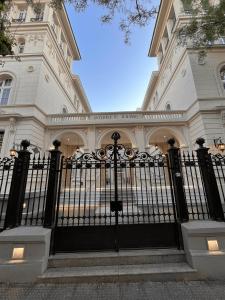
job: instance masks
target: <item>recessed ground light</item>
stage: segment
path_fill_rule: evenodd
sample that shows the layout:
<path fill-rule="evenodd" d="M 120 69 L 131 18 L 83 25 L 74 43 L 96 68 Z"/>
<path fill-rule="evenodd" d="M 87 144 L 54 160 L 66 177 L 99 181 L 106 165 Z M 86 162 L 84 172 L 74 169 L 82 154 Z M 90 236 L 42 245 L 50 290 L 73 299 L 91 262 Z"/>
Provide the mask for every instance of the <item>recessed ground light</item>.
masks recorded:
<path fill-rule="evenodd" d="M 13 247 L 12 260 L 20 260 L 24 258 L 24 247 L 15 247 L 14 249 Z"/>
<path fill-rule="evenodd" d="M 213 238 L 207 238 L 207 242 L 208 250 L 211 251 L 219 251 L 220 249 L 219 250 L 218 240 Z"/>

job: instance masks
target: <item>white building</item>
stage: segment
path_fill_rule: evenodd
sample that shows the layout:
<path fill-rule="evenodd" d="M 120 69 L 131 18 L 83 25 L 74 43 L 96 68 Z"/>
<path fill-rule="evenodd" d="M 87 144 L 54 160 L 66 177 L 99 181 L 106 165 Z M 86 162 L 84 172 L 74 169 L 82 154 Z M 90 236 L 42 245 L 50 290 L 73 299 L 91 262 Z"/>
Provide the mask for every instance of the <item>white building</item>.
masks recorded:
<path fill-rule="evenodd" d="M 81 58 L 65 9 L 55 11 L 48 5 L 48 1 L 42 1 L 42 11 L 37 15 L 32 8 L 26 1 L 15 0 L 8 16 L 12 22 L 11 29 L 17 41 L 15 52 L 19 57 L 20 62 L 10 56 L 2 59 L 2 67 L 0 71 L 0 120 L 1 156 L 7 156 L 11 147 L 19 144 L 22 139 L 29 139 L 32 145 L 31 149 L 45 151 L 49 149 L 53 140 L 57 138 L 62 142 L 62 151 L 67 156 L 71 156 L 79 147 L 88 152 L 111 142 L 110 136 L 114 130 L 119 130 L 122 136 L 121 143 L 134 147 L 138 147 L 141 151 L 154 151 L 157 144 L 163 152 L 167 147 L 165 143 L 170 136 L 175 137 L 179 145 L 184 148 L 193 148 L 197 137 L 205 137 L 209 146 L 213 146 L 213 139 L 220 137 L 225 140 L 225 58 L 224 38 L 209 49 L 206 59 L 199 59 L 198 51 L 189 47 L 178 47 L 175 34 L 176 28 L 182 23 L 187 21 L 191 17 L 186 13 L 181 0 L 162 0 L 149 52 L 150 57 L 158 56 L 159 70 L 152 74 L 142 107 L 141 111 L 130 112 L 100 113 L 92 113 L 87 97 L 78 76 L 72 74 L 71 69 L 72 62 Z"/>

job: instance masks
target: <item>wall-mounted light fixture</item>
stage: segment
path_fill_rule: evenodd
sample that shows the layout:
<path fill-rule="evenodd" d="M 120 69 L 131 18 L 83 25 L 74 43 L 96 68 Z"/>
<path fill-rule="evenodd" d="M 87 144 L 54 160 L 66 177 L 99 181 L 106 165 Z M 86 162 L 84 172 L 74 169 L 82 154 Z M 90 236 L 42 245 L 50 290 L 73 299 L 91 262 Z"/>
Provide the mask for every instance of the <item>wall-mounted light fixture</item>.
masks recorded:
<path fill-rule="evenodd" d="M 14 145 L 10 150 L 10 155 L 12 158 L 16 156 L 17 151 L 16 150 Z"/>
<path fill-rule="evenodd" d="M 222 152 L 225 150 L 225 145 L 222 141 L 221 137 L 220 137 L 216 139 L 214 139 L 214 146 L 219 150 Z"/>
<path fill-rule="evenodd" d="M 212 252 L 217 251 L 221 250 L 219 248 L 218 240 L 215 238 L 207 238 L 207 243 L 208 251 Z"/>

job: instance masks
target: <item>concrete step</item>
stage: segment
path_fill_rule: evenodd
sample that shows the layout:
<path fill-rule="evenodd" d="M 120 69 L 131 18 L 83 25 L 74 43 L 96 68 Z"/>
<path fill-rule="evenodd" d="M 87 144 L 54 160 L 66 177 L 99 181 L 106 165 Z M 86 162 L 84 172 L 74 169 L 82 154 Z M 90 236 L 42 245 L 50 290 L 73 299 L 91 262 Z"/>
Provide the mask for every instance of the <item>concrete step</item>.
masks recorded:
<path fill-rule="evenodd" d="M 103 266 L 81 267 L 59 268 L 50 268 L 42 275 L 38 277 L 38 283 L 91 283 L 114 282 L 127 282 L 150 281 L 173 281 L 196 280 L 200 279 L 198 273 L 186 264 L 183 262 L 181 263 L 150 264 L 130 265 L 123 265 Z"/>
<path fill-rule="evenodd" d="M 159 249 L 155 250 L 129 250 L 117 252 L 98 252 L 80 253 L 62 254 L 58 254 L 50 257 L 48 264 L 49 268 L 58 268 L 77 267 L 100 266 L 130 265 L 152 264 L 156 264 L 173 263 L 185 262 L 185 256 L 184 251 L 180 251 L 176 249 Z"/>

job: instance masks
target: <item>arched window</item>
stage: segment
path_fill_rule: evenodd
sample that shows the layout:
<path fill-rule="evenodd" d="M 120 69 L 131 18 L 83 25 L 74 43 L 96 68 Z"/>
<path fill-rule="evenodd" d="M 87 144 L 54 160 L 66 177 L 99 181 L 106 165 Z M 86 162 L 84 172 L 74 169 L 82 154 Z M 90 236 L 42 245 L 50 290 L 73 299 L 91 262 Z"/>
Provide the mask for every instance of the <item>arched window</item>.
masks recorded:
<path fill-rule="evenodd" d="M 167 112 L 168 111 L 171 111 L 171 104 L 169 103 L 167 103 L 165 108 Z"/>
<path fill-rule="evenodd" d="M 12 86 L 12 77 L 11 77 L 8 75 L 4 75 L 0 76 L 0 105 L 7 105 L 9 100 L 11 90 Z"/>
<path fill-rule="evenodd" d="M 25 42 L 26 41 L 22 38 L 18 40 L 18 54 L 20 54 L 24 53 Z"/>
<path fill-rule="evenodd" d="M 225 90 L 225 65 L 221 68 L 220 73 L 220 77 L 224 88 Z"/>

